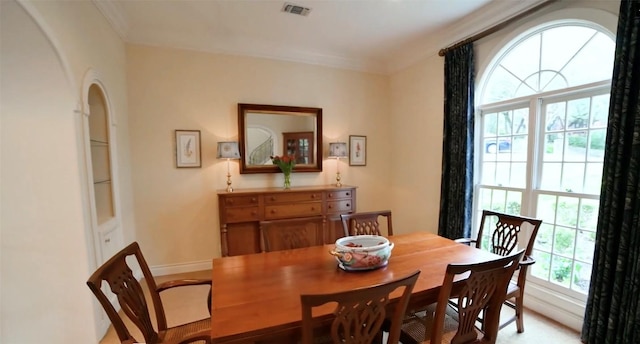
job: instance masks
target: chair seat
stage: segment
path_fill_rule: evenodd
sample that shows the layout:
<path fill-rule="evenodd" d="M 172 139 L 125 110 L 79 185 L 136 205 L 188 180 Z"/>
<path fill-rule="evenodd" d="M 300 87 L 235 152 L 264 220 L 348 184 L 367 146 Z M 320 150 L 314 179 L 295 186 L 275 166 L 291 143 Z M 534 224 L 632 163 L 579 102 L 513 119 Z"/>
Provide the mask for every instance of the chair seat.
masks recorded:
<path fill-rule="evenodd" d="M 194 338 L 201 337 L 203 338 L 211 336 L 211 319 L 209 318 L 200 320 L 167 329 L 163 334 L 164 335 L 161 343 L 181 343 L 187 338 Z M 192 343 L 207 343 L 204 339 L 201 341 L 195 341 Z"/>
<path fill-rule="evenodd" d="M 515 281 L 510 281 L 509 285 L 508 285 L 506 297 L 507 299 L 520 295 L 520 288 Z"/>
<path fill-rule="evenodd" d="M 433 328 L 433 313 L 435 312 L 436 304 L 432 304 L 422 311 L 412 314 L 405 318 L 402 328 L 401 343 L 404 344 L 429 344 L 431 343 L 430 339 Z M 458 327 L 457 316 L 456 312 L 452 308 L 448 307 L 446 312 L 443 333 L 443 339 L 442 343 L 450 343 L 457 332 Z M 482 339 L 483 333 L 476 329 L 478 340 Z"/>

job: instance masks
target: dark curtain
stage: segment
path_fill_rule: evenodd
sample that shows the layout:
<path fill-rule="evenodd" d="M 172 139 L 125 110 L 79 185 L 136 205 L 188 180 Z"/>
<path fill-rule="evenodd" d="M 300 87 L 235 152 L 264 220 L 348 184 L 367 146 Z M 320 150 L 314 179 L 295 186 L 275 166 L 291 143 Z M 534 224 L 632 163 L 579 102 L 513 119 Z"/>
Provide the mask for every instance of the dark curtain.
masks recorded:
<path fill-rule="evenodd" d="M 470 236 L 471 230 L 473 179 L 474 94 L 474 60 L 473 43 L 469 43 L 448 51 L 445 55 L 445 66 L 444 86 L 445 90 L 442 171 L 439 226 L 438 235 L 453 239 Z"/>
<path fill-rule="evenodd" d="M 585 343 L 601 344 L 640 343 L 640 190 L 639 186 L 640 168 L 640 55 L 638 48 L 640 25 L 640 1 L 621 0 L 616 41 L 616 48 L 606 144 L 604 160 L 603 181 L 599 211 L 593 269 L 581 340 Z"/>

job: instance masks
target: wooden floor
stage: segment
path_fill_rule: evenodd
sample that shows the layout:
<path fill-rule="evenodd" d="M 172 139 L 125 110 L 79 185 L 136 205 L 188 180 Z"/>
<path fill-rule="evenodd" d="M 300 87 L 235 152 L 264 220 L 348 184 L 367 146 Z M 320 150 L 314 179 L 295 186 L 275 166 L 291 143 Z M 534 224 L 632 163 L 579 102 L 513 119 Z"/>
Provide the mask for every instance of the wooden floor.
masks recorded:
<path fill-rule="evenodd" d="M 515 322 L 499 331 L 498 344 L 509 344 L 513 343 L 526 344 L 580 344 L 580 334 L 545 317 L 530 310 L 525 310 L 525 333 L 517 334 Z M 169 326 L 183 323 L 187 321 L 208 317 L 206 302 L 208 287 L 199 286 L 191 288 L 178 288 L 182 290 L 171 290 L 163 292 L 162 296 Z M 183 274 L 162 276 L 157 278 L 158 283 L 169 280 L 183 278 L 210 278 L 211 270 Z M 99 344 L 119 344 L 119 339 L 111 327 Z M 140 333 L 134 329 L 130 330 L 138 340 L 143 341 L 143 338 L 136 336 Z M 503 312 L 514 312 L 509 307 L 503 307 Z"/>

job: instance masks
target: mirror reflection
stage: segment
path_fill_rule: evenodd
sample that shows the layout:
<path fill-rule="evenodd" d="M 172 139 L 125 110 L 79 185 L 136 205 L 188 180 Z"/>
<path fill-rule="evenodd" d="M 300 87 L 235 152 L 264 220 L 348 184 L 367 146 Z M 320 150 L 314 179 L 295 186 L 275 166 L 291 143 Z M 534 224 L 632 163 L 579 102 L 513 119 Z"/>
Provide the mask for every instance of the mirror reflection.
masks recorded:
<path fill-rule="evenodd" d="M 241 157 L 240 173 L 276 173 L 281 171 L 273 165 L 270 157 L 276 155 L 280 156 L 285 155 L 293 156 L 297 162 L 294 171 L 299 172 L 321 171 L 321 136 L 321 123 L 322 109 L 318 108 L 295 107 L 253 104 L 238 104 L 239 138 Z"/>

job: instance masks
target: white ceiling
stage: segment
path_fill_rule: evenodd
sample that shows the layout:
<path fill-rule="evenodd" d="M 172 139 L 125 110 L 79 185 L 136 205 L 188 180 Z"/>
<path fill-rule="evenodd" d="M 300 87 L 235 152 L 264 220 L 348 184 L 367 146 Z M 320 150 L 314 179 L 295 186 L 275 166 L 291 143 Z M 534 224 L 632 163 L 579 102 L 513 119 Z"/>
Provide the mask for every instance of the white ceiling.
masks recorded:
<path fill-rule="evenodd" d="M 400 69 L 426 56 L 435 54 L 441 49 L 536 5 L 543 0 L 291 0 L 286 2 L 312 9 L 306 17 L 283 12 L 284 0 L 92 0 L 126 42 L 149 45 L 197 50 L 211 52 L 274 58 L 384 74 Z"/>

